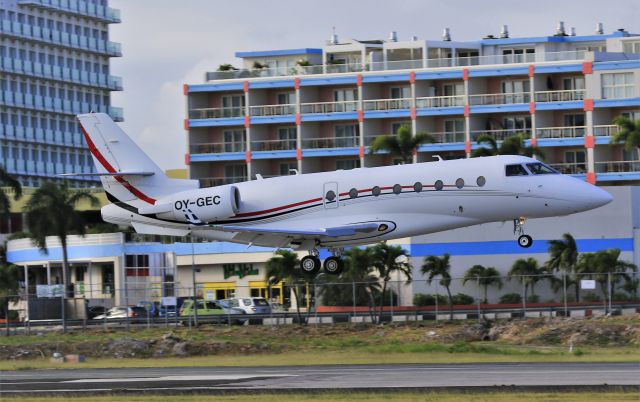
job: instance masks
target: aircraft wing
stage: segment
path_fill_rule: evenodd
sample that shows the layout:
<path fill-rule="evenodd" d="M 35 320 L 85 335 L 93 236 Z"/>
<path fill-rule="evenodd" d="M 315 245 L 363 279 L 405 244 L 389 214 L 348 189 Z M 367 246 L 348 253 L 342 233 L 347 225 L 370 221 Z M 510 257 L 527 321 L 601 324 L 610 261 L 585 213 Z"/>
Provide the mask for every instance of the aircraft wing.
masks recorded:
<path fill-rule="evenodd" d="M 254 234 L 267 234 L 299 238 L 322 237 L 330 237 L 353 236 L 359 234 L 370 233 L 378 230 L 380 224 L 376 222 L 367 222 L 363 223 L 354 223 L 337 226 L 311 229 L 298 229 L 256 226 L 230 225 L 215 225 L 211 226 L 212 229 L 227 232 Z"/>

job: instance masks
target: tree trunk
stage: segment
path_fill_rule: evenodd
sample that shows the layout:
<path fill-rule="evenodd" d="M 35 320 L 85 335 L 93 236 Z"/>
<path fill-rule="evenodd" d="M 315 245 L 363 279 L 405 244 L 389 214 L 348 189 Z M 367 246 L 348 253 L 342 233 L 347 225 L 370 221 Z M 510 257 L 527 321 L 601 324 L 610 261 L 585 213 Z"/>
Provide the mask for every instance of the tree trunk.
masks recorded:
<path fill-rule="evenodd" d="M 381 323 L 384 305 L 384 299 L 388 282 L 388 279 L 385 278 L 382 291 L 380 298 L 380 304 L 379 302 L 380 308 L 377 323 Z"/>
<path fill-rule="evenodd" d="M 375 299 L 371 290 L 369 286 L 367 286 L 366 290 L 369 300 L 369 311 L 372 324 L 373 323 L 374 323 L 376 315 L 376 308 Z"/>
<path fill-rule="evenodd" d="M 69 277 L 68 264 L 67 245 L 66 236 L 59 236 L 61 242 L 63 257 L 63 293 L 61 311 L 61 316 L 63 331 L 63 333 L 66 333 L 66 300 L 68 297 L 68 285 Z"/>
<path fill-rule="evenodd" d="M 306 317 L 305 319 L 305 323 L 307 326 L 309 321 L 311 310 L 311 304 L 309 304 L 309 306 L 307 309 Z M 313 294 L 314 298 L 315 301 L 317 296 L 315 293 L 316 289 L 316 287 L 314 286 L 309 286 L 309 292 L 310 294 L 312 287 L 314 292 Z M 310 283 L 312 284 L 307 284 L 310 285 L 314 285 L 314 283 Z M 315 307 L 315 302 L 314 304 L 314 309 Z M 310 298 L 308 294 L 309 300 Z"/>
<path fill-rule="evenodd" d="M 296 306 L 298 322 L 299 325 L 302 325 L 302 319 L 300 311 L 300 300 L 299 298 L 297 289 L 298 285 L 295 285 L 293 288 L 294 295 L 296 299 Z"/>
<path fill-rule="evenodd" d="M 580 291 L 579 280 L 577 277 L 574 284 L 575 289 L 575 293 L 576 299 L 575 297 L 576 302 L 580 302 Z"/>
<path fill-rule="evenodd" d="M 446 286 L 446 290 L 448 295 L 449 304 L 450 316 L 450 320 L 453 320 L 453 310 L 452 297 L 449 286 Z"/>
<path fill-rule="evenodd" d="M 484 285 L 484 303 L 487 304 L 488 304 L 487 293 L 488 295 L 488 285 Z"/>

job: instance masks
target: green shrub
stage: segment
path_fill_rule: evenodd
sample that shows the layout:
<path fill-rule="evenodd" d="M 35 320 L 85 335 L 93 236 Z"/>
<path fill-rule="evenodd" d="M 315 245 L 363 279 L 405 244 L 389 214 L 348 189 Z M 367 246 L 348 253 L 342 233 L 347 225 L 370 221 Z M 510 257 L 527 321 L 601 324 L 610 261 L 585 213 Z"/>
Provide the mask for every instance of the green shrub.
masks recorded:
<path fill-rule="evenodd" d="M 501 296 L 499 300 L 500 304 L 517 304 L 522 302 L 522 298 L 520 294 L 516 293 L 509 293 Z"/>
<path fill-rule="evenodd" d="M 538 295 L 529 295 L 527 298 L 527 302 L 530 303 L 538 303 L 540 299 Z"/>
<path fill-rule="evenodd" d="M 460 293 L 457 294 L 452 296 L 452 304 L 457 305 L 463 305 L 474 304 L 476 300 L 472 297 L 468 295 Z"/>
<path fill-rule="evenodd" d="M 592 302 L 598 302 L 602 300 L 602 298 L 598 295 L 592 292 L 589 292 L 583 296 L 583 300 L 585 301 Z"/>
<path fill-rule="evenodd" d="M 439 305 L 444 305 L 449 303 L 446 296 L 442 295 L 426 294 L 418 293 L 414 295 L 413 302 L 414 306 L 432 306 L 436 305 L 436 300 Z"/>

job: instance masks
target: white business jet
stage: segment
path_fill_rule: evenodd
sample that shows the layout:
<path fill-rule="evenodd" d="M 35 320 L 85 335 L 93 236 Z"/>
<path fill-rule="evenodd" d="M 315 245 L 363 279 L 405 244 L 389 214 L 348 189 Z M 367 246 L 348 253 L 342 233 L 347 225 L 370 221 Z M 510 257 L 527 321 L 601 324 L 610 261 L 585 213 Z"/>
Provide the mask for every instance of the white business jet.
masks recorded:
<path fill-rule="evenodd" d="M 87 143 L 94 160 L 97 171 L 111 204 L 104 206 L 101 211 L 104 220 L 115 224 L 132 226 L 137 233 L 182 236 L 192 233 L 208 239 L 271 247 L 287 247 L 310 251 L 301 261 L 301 269 L 312 274 L 321 270 L 318 248 L 327 248 L 333 255 L 324 260 L 323 269 L 329 274 L 339 274 L 342 269 L 341 253 L 344 247 L 425 234 L 490 222 L 513 220 L 519 246 L 531 247 L 532 238 L 524 232 L 525 219 L 566 215 L 596 208 L 611 202 L 612 196 L 602 189 L 580 180 L 561 174 L 535 159 L 519 156 L 500 156 L 465 159 L 295 175 L 256 180 L 200 189 L 198 181 L 171 179 L 105 114 L 93 113 L 78 116 Z"/>

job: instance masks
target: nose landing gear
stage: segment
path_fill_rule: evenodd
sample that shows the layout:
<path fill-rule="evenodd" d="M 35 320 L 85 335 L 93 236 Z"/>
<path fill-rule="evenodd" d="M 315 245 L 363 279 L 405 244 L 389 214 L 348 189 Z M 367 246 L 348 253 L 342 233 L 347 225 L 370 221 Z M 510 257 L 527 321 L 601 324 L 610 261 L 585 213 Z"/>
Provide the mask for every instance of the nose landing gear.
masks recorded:
<path fill-rule="evenodd" d="M 514 219 L 514 234 L 520 234 L 517 241 L 519 246 L 523 248 L 529 248 L 533 244 L 533 240 L 531 236 L 524 234 L 524 225 L 527 219 L 523 217 L 519 217 L 518 219 Z"/>

